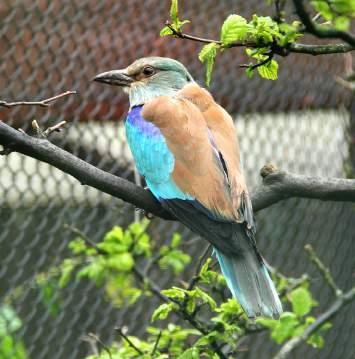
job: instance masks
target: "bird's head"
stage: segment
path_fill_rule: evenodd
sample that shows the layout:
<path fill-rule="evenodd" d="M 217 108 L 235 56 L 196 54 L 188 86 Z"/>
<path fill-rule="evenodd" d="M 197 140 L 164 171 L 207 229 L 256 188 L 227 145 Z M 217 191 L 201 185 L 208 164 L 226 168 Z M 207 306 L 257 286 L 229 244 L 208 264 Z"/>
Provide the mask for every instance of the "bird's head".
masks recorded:
<path fill-rule="evenodd" d="M 192 82 L 193 78 L 184 66 L 179 62 L 171 58 L 157 57 L 146 57 L 137 60 L 124 69 L 105 72 L 98 75 L 94 78 L 94 81 L 122 87 L 125 92 L 129 94 L 131 107 L 143 104 L 156 97 L 165 95 L 172 96 L 179 90 L 183 88 L 188 82 Z"/>

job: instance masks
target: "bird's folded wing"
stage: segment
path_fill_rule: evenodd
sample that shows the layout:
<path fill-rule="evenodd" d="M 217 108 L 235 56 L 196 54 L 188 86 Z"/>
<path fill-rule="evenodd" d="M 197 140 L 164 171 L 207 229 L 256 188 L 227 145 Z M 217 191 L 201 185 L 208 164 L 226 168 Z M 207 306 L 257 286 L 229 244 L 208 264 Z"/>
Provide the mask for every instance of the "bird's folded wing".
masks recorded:
<path fill-rule="evenodd" d="M 228 180 L 232 197 L 233 207 L 237 212 L 236 214 L 238 222 L 246 222 L 249 228 L 255 231 L 255 226 L 251 202 L 245 180 L 241 170 L 240 159 L 240 150 L 236 132 L 232 118 L 222 107 L 215 102 L 211 94 L 206 90 L 202 88 L 196 83 L 192 83 L 185 86 L 176 97 L 186 99 L 194 104 L 200 111 L 207 125 L 211 132 L 215 142 L 216 147 L 220 154 L 221 159 L 224 163 L 228 174 Z"/>
<path fill-rule="evenodd" d="M 151 122 L 159 128 L 165 139 L 168 146 L 174 157 L 174 167 L 171 177 L 181 191 L 188 194 L 197 201 L 197 210 L 207 211 L 218 219 L 236 221 L 232 200 L 230 188 L 222 163 L 211 143 L 209 132 L 206 122 L 200 110 L 189 100 L 181 98 L 174 98 L 162 96 L 155 99 L 144 105 L 142 115 L 144 119 Z"/>

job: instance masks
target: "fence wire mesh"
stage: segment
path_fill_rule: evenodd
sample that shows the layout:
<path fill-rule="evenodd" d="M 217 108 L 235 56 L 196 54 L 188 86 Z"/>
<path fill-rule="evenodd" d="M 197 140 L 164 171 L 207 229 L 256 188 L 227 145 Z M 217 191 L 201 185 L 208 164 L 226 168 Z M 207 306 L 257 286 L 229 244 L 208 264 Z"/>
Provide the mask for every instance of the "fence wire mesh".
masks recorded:
<path fill-rule="evenodd" d="M 200 46 L 196 43 L 159 37 L 158 33 L 168 16 L 169 1 L 148 0 L 92 1 L 9 0 L 0 2 L 0 98 L 6 100 L 42 99 L 66 90 L 76 89 L 80 95 L 59 101 L 52 108 L 22 107 L 1 110 L 0 119 L 13 126 L 29 131 L 31 121 L 36 118 L 42 127 L 46 127 L 63 120 L 69 123 L 63 133 L 53 136 L 53 142 L 83 159 L 112 173 L 134 181 L 134 165 L 125 141 L 122 120 L 128 108 L 127 97 L 113 88 L 99 86 L 90 82 L 94 75 L 106 70 L 124 67 L 137 58 L 150 55 L 169 56 L 183 62 L 199 82 L 203 83 L 204 69 L 196 58 Z M 14 153 L 0 160 L 0 334 L 11 320 L 13 333 L 22 343 L 29 358 L 43 359 L 82 358 L 93 351 L 83 337 L 90 332 L 97 333 L 106 344 L 117 337 L 113 327 L 126 325 L 131 333 L 139 334 L 151 315 L 146 303 L 137 305 L 135 310 L 119 310 L 108 305 L 103 292 L 90 282 L 76 282 L 69 285 L 60 296 L 60 308 L 55 314 L 49 310 L 43 294 L 37 287 L 38 276 L 59 264 L 68 254 L 67 245 L 74 235 L 65 230 L 65 224 L 74 225 L 96 242 L 115 224 L 126 225 L 134 219 L 134 208 L 121 201 L 81 185 L 72 178 L 45 164 Z M 242 50 L 232 50 L 217 59 L 211 90 L 215 97 L 236 119 L 246 176 L 252 189 L 258 182 L 258 169 L 271 160 L 283 169 L 305 174 L 343 177 L 345 165 L 349 159 L 348 137 L 350 93 L 336 83 L 333 77 L 344 73 L 344 59 L 342 55 L 332 55 L 316 58 L 305 55 L 293 55 L 281 60 L 279 80 L 275 82 L 247 78 L 237 64 L 247 62 Z M 332 272 L 337 282 L 344 289 L 349 288 L 354 280 L 355 232 L 354 209 L 350 204 L 289 199 L 257 214 L 259 247 L 271 264 L 290 276 L 298 276 L 305 272 L 310 272 L 316 295 L 322 306 L 331 302 L 331 295 L 303 254 L 303 245 L 311 243 Z M 181 2 L 182 17 L 194 20 L 188 29 L 191 33 L 218 38 L 218 28 L 228 14 L 234 11 L 247 17 L 254 13 L 271 14 L 264 1 L 227 1 L 197 0 L 193 2 Z M 326 346 L 321 352 L 304 345 L 293 354 L 293 358 L 354 358 L 355 305 L 351 305 L 336 318 L 333 328 L 326 336 Z M 270 358 L 276 349 L 263 334 L 244 343 L 246 350 L 240 354 L 240 358 Z M 185 240 L 193 235 L 179 224 L 154 219 L 152 231 L 162 243 L 175 231 L 181 231 Z M 159 275 L 160 286 L 171 285 L 173 278 Z M 190 251 L 198 256 L 200 246 L 191 246 Z M 12 354 L 0 353 L 0 359 L 12 358 Z"/>

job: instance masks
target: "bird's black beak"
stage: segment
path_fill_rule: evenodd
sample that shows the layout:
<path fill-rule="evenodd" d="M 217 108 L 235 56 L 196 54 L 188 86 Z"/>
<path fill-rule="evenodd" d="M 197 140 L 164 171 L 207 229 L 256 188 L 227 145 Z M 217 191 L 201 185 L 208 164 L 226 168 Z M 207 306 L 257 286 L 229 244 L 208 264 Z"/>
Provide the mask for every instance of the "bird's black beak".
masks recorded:
<path fill-rule="evenodd" d="M 130 86 L 130 84 L 135 80 L 124 71 L 126 70 L 111 70 L 113 71 L 109 71 L 102 73 L 99 74 L 93 78 L 93 81 L 95 81 L 111 85 L 122 86 Z"/>

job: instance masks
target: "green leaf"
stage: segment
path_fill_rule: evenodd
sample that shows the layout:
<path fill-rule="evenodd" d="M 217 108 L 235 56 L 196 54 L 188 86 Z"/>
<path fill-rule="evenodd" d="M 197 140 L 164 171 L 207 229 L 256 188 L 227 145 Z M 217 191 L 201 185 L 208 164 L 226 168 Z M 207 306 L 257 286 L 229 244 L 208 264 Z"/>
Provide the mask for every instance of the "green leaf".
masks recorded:
<path fill-rule="evenodd" d="M 355 0 L 332 0 L 331 2 L 331 6 L 334 13 L 339 14 L 339 13 L 342 14 L 346 15 L 353 16 L 355 15 Z"/>
<path fill-rule="evenodd" d="M 248 78 L 252 78 L 254 75 L 254 70 L 252 66 L 249 66 L 245 71 Z"/>
<path fill-rule="evenodd" d="M 58 284 L 54 282 L 50 281 L 46 281 L 48 282 L 45 282 L 39 286 L 40 291 L 40 295 L 43 302 L 45 304 L 48 311 L 51 315 L 55 316 L 59 314 L 61 303 L 59 299 L 57 298 L 58 294 Z"/>
<path fill-rule="evenodd" d="M 247 22 L 245 18 L 239 15 L 231 14 L 233 15 L 228 16 L 224 22 L 221 29 L 221 40 L 223 45 L 227 46 L 232 44 L 239 40 L 239 41 L 243 41 L 247 38 L 250 27 Z"/>
<path fill-rule="evenodd" d="M 309 313 L 312 307 L 312 298 L 308 290 L 302 287 L 301 287 L 294 290 L 290 293 L 290 297 L 292 306 L 292 309 L 295 314 L 300 317 L 305 315 Z"/>
<path fill-rule="evenodd" d="M 125 252 L 127 253 L 123 253 L 112 255 L 106 260 L 106 266 L 111 269 L 116 269 L 114 270 L 126 272 L 131 271 L 135 263 L 131 253 Z"/>
<path fill-rule="evenodd" d="M 217 305 L 213 298 L 210 296 L 205 292 L 200 289 L 201 288 L 196 287 L 195 292 L 196 290 L 196 297 L 200 298 L 203 302 L 208 304 L 212 310 L 215 310 L 217 306 Z"/>
<path fill-rule="evenodd" d="M 172 35 L 173 33 L 173 31 L 167 26 L 166 26 L 162 28 L 160 32 L 160 36 L 162 37 Z"/>
<path fill-rule="evenodd" d="M 199 353 L 199 349 L 194 347 L 192 347 L 183 352 L 178 358 L 179 359 L 199 359 L 200 357 Z"/>
<path fill-rule="evenodd" d="M 279 324 L 279 321 L 274 319 L 264 317 L 260 317 L 256 319 L 256 323 L 257 323 L 263 326 L 271 329 L 275 329 Z"/>
<path fill-rule="evenodd" d="M 170 10 L 170 17 L 174 24 L 176 24 L 178 20 L 178 0 L 172 0 Z"/>
<path fill-rule="evenodd" d="M 171 241 L 171 247 L 175 249 L 176 248 L 180 245 L 181 239 L 181 238 L 180 234 L 176 233 L 174 233 Z"/>
<path fill-rule="evenodd" d="M 267 16 L 261 16 L 253 15 L 252 21 L 250 23 L 253 27 L 253 31 L 250 33 L 254 36 L 253 40 L 260 44 L 266 45 L 271 43 L 281 35 L 279 30 L 278 25 L 271 17 Z"/>
<path fill-rule="evenodd" d="M 185 253 L 180 250 L 179 250 L 174 249 L 169 251 L 169 250 L 165 253 L 164 254 L 163 258 L 160 259 L 159 262 L 160 267 L 164 269 L 168 267 L 172 268 L 175 274 L 178 274 L 183 271 L 186 265 L 191 262 L 191 257 Z"/>
<path fill-rule="evenodd" d="M 106 235 L 105 234 L 104 241 L 109 241 L 118 242 L 122 241 L 124 237 L 124 233 L 122 228 L 118 226 L 114 226 Z"/>
<path fill-rule="evenodd" d="M 29 357 L 26 352 L 25 348 L 22 341 L 16 341 L 13 337 L 9 335 L 5 335 L 5 336 L 0 338 L 0 358 L 3 359 L 9 359 L 7 358 L 16 359 L 24 359 L 29 358 Z"/>
<path fill-rule="evenodd" d="M 333 18 L 333 14 L 329 6 L 326 1 L 322 0 L 317 0 L 319 1 L 311 1 L 312 6 L 314 7 L 316 11 L 320 13 L 324 19 L 329 20 L 330 20 Z"/>
<path fill-rule="evenodd" d="M 105 267 L 104 269 L 105 264 L 103 259 L 101 258 L 100 258 L 94 261 L 93 261 L 84 267 L 76 274 L 76 278 L 78 279 L 85 278 L 91 279 L 96 282 L 97 285 L 101 284 L 104 276 Z"/>
<path fill-rule="evenodd" d="M 58 282 L 59 287 L 62 288 L 66 287 L 69 282 L 71 278 L 72 273 L 75 267 L 74 261 L 72 259 L 68 258 L 66 259 L 64 259 L 63 263 L 62 263 L 60 268 L 61 270 L 61 275 Z"/>
<path fill-rule="evenodd" d="M 328 322 L 326 322 L 322 327 L 321 325 L 320 331 L 326 331 L 330 329 L 331 327 L 332 329 L 332 323 Z"/>
<path fill-rule="evenodd" d="M 195 344 L 197 346 L 205 346 L 210 344 L 211 340 L 212 340 L 219 335 L 218 331 L 214 330 L 215 331 L 210 332 L 206 335 L 202 336 Z"/>
<path fill-rule="evenodd" d="M 70 242 L 68 246 L 72 253 L 76 255 L 83 253 L 87 248 L 87 247 L 84 240 L 81 238 L 76 238 Z"/>
<path fill-rule="evenodd" d="M 314 348 L 318 348 L 320 349 L 324 347 L 324 340 L 322 336 L 320 334 L 316 333 L 315 333 L 308 338 L 307 343 L 314 347 Z"/>
<path fill-rule="evenodd" d="M 295 314 L 293 313 L 288 312 L 284 312 L 281 316 L 279 321 L 276 326 L 272 331 L 271 337 L 275 340 L 276 343 L 280 344 L 291 337 L 292 337 L 295 329 L 298 326 L 299 322 Z"/>
<path fill-rule="evenodd" d="M 215 43 L 211 43 L 206 45 L 204 45 L 199 54 L 199 59 L 202 63 L 206 63 L 206 84 L 209 86 L 210 83 L 215 59 L 219 45 Z"/>
<path fill-rule="evenodd" d="M 167 318 L 168 314 L 172 311 L 174 307 L 173 303 L 165 303 L 161 305 L 153 312 L 151 320 L 153 322 L 157 320 L 157 319 L 162 320 Z"/>
<path fill-rule="evenodd" d="M 172 287 L 172 288 L 164 290 L 161 291 L 161 293 L 170 298 L 175 298 L 180 300 L 184 300 L 186 296 L 186 292 L 182 289 L 177 287 Z"/>
<path fill-rule="evenodd" d="M 150 243 L 151 241 L 150 236 L 146 233 L 139 235 L 139 239 L 135 241 L 135 244 L 133 250 L 133 254 L 136 255 L 143 255 L 146 257 L 150 257 L 151 255 L 151 247 Z"/>
<path fill-rule="evenodd" d="M 6 334 L 10 334 L 18 330 L 22 327 L 22 322 L 12 307 L 6 304 L 4 304 L 0 306 L 0 337 L 6 335 Z M 1 350 L 0 353 L 1 355 Z"/>
<path fill-rule="evenodd" d="M 272 60 L 270 61 L 264 65 L 257 67 L 258 72 L 260 76 L 266 79 L 272 80 L 276 80 L 278 77 L 278 63 L 274 60 Z"/>
<path fill-rule="evenodd" d="M 193 313 L 196 307 L 196 300 L 195 302 L 194 298 L 190 298 L 187 302 L 186 307 L 187 310 L 190 314 Z"/>
<path fill-rule="evenodd" d="M 350 20 L 348 17 L 344 16 L 339 16 L 335 18 L 334 23 L 334 27 L 338 30 L 342 31 L 346 31 L 349 29 L 350 25 Z"/>

